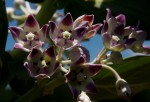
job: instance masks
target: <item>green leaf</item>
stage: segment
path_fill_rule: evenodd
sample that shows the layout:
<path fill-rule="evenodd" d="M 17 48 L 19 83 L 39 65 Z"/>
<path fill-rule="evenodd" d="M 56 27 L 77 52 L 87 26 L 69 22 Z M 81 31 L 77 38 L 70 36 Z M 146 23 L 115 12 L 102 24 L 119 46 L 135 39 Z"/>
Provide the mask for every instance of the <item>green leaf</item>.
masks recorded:
<path fill-rule="evenodd" d="M 148 77 L 150 73 L 150 67 L 149 69 L 150 61 L 150 56 L 134 56 L 136 57 L 131 57 L 124 60 L 124 62 L 120 65 L 112 65 L 112 66 L 119 74 L 119 75 L 127 81 L 131 87 L 132 93 L 134 95 L 144 90 L 149 88 L 150 84 L 150 78 Z M 118 97 L 116 92 L 115 85 L 115 81 L 116 81 L 112 74 L 104 70 L 103 72 L 98 74 L 94 79 L 96 84 L 98 88 L 98 94 L 96 95 L 91 95 L 93 99 L 113 99 Z"/>
<path fill-rule="evenodd" d="M 123 78 L 128 82 L 131 87 L 132 92 L 133 96 L 140 92 L 144 91 L 144 90 L 149 88 L 150 84 L 150 78 L 148 77 L 150 73 L 150 67 L 149 69 L 150 61 L 150 57 L 148 56 L 134 56 L 136 57 L 132 57 L 125 59 L 123 63 L 119 65 L 112 65 L 112 66 L 120 75 Z M 115 81 L 116 81 L 114 77 L 111 73 L 106 70 L 102 70 L 99 74 L 94 77 L 93 78 L 96 85 L 98 89 L 98 93 L 94 94 L 89 94 L 90 98 L 93 100 L 110 100 L 119 99 L 119 97 L 117 94 L 115 87 Z M 55 97 L 62 97 L 62 100 L 72 100 L 72 97 L 71 92 L 68 87 L 67 84 L 65 84 L 55 89 L 54 94 L 49 97 L 49 99 L 54 100 L 60 100 Z"/>

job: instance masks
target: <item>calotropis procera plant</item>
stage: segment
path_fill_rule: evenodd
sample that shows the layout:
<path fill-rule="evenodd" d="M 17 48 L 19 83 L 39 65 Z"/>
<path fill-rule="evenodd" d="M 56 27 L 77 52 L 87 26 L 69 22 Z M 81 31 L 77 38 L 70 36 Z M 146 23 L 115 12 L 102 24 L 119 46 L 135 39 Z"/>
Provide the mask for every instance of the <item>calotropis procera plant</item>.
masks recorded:
<path fill-rule="evenodd" d="M 63 84 L 67 84 L 73 95 L 73 98 L 80 102 L 92 102 L 88 95 L 91 93 L 97 93 L 97 86 L 94 81 L 93 77 L 99 74 L 101 74 L 101 70 L 105 69 L 109 71 L 113 74 L 116 79 L 116 88 L 117 92 L 120 97 L 127 98 L 131 95 L 131 91 L 130 87 L 127 82 L 122 78 L 119 75 L 108 63 L 109 62 L 116 64 L 120 64 L 123 62 L 123 58 L 121 52 L 127 49 L 131 49 L 132 51 L 146 54 L 150 54 L 150 48 L 142 45 L 146 37 L 146 32 L 130 26 L 126 27 L 126 19 L 125 15 L 121 14 L 115 17 L 112 16 L 110 9 L 107 9 L 107 13 L 106 18 L 104 21 L 103 27 L 101 31 L 102 40 L 103 40 L 104 47 L 93 61 L 90 61 L 90 53 L 86 48 L 82 46 L 81 42 L 85 40 L 93 37 L 99 30 L 102 25 L 101 23 L 93 24 L 94 20 L 94 15 L 89 15 L 85 14 L 73 20 L 71 13 L 67 13 L 58 24 L 53 21 L 46 22 L 50 24 L 43 25 L 41 29 L 35 17 L 31 14 L 27 17 L 24 23 L 24 28 L 14 26 L 8 27 L 13 37 L 16 42 L 14 48 L 22 51 L 26 51 L 28 54 L 27 59 L 28 60 L 24 62 L 24 66 L 31 77 L 35 78 L 36 82 L 38 86 L 40 93 L 45 94 L 52 93 L 55 88 Z M 45 49 L 43 45 L 47 44 L 46 37 L 49 37 L 53 42 L 53 46 L 52 44 Z M 49 25 L 49 29 L 50 28 L 47 35 L 47 29 Z M 112 51 L 109 56 L 108 51 Z M 42 81 L 46 79 L 46 81 Z"/>

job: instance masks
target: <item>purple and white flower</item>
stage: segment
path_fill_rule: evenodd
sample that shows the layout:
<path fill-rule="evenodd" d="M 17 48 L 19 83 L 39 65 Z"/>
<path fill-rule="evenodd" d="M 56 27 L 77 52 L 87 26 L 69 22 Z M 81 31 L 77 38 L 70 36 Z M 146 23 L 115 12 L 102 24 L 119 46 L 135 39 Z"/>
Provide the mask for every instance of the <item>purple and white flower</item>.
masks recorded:
<path fill-rule="evenodd" d="M 24 64 L 25 67 L 28 71 L 30 76 L 38 79 L 47 77 L 48 78 L 54 74 L 59 67 L 59 63 L 56 60 L 56 55 L 54 50 L 54 46 L 50 46 L 49 48 L 44 51 L 43 51 L 39 49 L 33 48 L 29 54 L 27 58 L 27 60 Z"/>
<path fill-rule="evenodd" d="M 130 35 L 129 34 L 129 38 L 133 38 L 136 39 L 136 40 L 132 46 L 129 48 L 134 52 L 146 54 L 150 54 L 150 46 L 145 46 L 143 45 L 145 38 L 146 40 L 147 33 L 146 32 L 142 30 L 138 30 L 132 27 L 131 26 L 132 31 Z"/>
<path fill-rule="evenodd" d="M 108 50 L 119 52 L 124 50 L 131 47 L 129 46 L 133 46 L 131 45 L 137 40 L 134 38 L 129 38 L 127 37 L 126 39 L 126 36 L 129 36 L 131 29 L 127 27 L 125 27 L 126 21 L 125 15 L 121 14 L 115 17 L 112 16 L 111 13 L 110 9 L 107 9 L 107 14 L 105 22 L 104 20 L 104 25 L 101 32 L 102 36 L 103 42 L 105 46 Z"/>
<path fill-rule="evenodd" d="M 100 27 L 100 25 L 98 24 L 92 26 L 93 20 L 93 15 L 84 15 L 78 18 L 73 22 L 73 19 L 70 13 L 67 13 L 66 15 L 58 25 L 56 25 L 56 23 L 52 21 L 49 22 L 50 27 L 50 31 L 49 33 L 50 37 L 54 42 L 56 45 L 64 49 L 70 48 L 76 45 L 82 40 L 86 38 L 90 38 L 90 37 L 94 36 L 94 35 Z"/>
<path fill-rule="evenodd" d="M 78 98 L 77 97 L 80 93 L 80 91 L 88 92 L 92 93 L 96 93 L 97 91 L 96 87 L 94 83 L 94 82 L 91 77 L 95 75 L 100 71 L 102 66 L 99 64 L 97 64 L 85 63 L 85 59 L 82 57 L 81 57 L 78 59 L 79 60 L 71 64 L 69 72 L 66 74 L 65 75 L 66 79 L 66 83 L 68 83 L 69 88 L 70 88 L 74 98 Z"/>
<path fill-rule="evenodd" d="M 13 26 L 9 27 L 9 29 L 13 37 L 16 42 L 14 46 L 14 48 L 21 49 L 21 50 L 29 52 L 33 47 L 37 47 L 37 48 L 42 46 L 44 44 L 46 37 L 46 33 L 48 25 L 49 24 L 42 25 L 44 26 L 40 29 L 38 22 L 36 20 L 33 15 L 29 15 L 26 20 L 24 24 L 23 30 L 21 27 L 19 27 Z"/>

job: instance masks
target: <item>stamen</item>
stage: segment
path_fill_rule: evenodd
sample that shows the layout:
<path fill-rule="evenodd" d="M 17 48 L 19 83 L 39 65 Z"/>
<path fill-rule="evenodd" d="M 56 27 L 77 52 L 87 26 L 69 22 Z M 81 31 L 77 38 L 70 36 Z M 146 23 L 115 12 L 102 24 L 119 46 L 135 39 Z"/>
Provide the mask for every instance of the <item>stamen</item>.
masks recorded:
<path fill-rule="evenodd" d="M 67 31 L 63 31 L 65 32 L 62 32 L 63 38 L 66 39 L 70 39 L 71 33 Z"/>
<path fill-rule="evenodd" d="M 30 34 L 29 32 L 26 36 L 27 40 L 31 40 L 30 41 L 34 40 L 35 35 L 34 34 L 30 32 Z"/>
<path fill-rule="evenodd" d="M 113 40 L 118 41 L 121 39 L 117 36 L 113 35 L 112 38 Z"/>

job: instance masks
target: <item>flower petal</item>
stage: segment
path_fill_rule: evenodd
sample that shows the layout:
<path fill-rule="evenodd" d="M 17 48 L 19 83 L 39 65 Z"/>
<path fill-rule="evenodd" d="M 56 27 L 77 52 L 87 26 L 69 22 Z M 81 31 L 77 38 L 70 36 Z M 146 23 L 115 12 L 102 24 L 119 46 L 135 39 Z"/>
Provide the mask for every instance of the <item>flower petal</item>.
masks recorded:
<path fill-rule="evenodd" d="M 103 34 L 102 37 L 104 45 L 108 50 L 110 47 L 110 42 L 111 38 L 109 34 L 107 32 Z"/>
<path fill-rule="evenodd" d="M 102 66 L 100 64 L 96 64 L 86 63 L 88 64 L 84 64 L 83 67 L 84 68 L 86 72 L 85 73 L 89 76 L 91 77 L 94 76 L 101 70 Z"/>
<path fill-rule="evenodd" d="M 107 10 L 106 20 L 108 21 L 108 18 L 109 20 L 112 16 L 111 11 L 108 7 L 106 10 Z"/>
<path fill-rule="evenodd" d="M 107 32 L 108 28 L 108 24 L 104 19 L 104 24 L 102 29 L 101 32 L 102 35 Z"/>
<path fill-rule="evenodd" d="M 71 36 L 76 40 L 78 40 L 78 42 L 82 40 L 84 34 L 87 29 L 86 27 L 79 27 L 81 28 L 77 28 L 72 31 L 72 35 Z"/>
<path fill-rule="evenodd" d="M 86 83 L 85 88 L 85 92 L 92 93 L 96 93 L 97 91 L 97 89 L 92 79 L 90 77 L 88 83 Z"/>
<path fill-rule="evenodd" d="M 36 59 L 37 60 L 43 55 L 41 50 L 39 49 L 33 48 L 27 57 L 27 60 L 30 61 L 31 60 L 35 60 Z"/>
<path fill-rule="evenodd" d="M 116 28 L 117 26 L 118 28 L 118 25 L 117 20 L 113 17 L 111 17 L 108 21 L 108 33 L 112 34 L 110 35 L 114 34 L 114 32 Z"/>
<path fill-rule="evenodd" d="M 29 65 L 27 61 L 26 63 L 25 61 L 24 66 L 27 70 L 30 76 L 33 77 L 34 77 L 34 76 L 31 71 L 29 67 Z"/>
<path fill-rule="evenodd" d="M 121 14 L 115 17 L 117 20 L 119 22 L 125 26 L 126 24 L 126 19 L 125 15 Z"/>
<path fill-rule="evenodd" d="M 70 58 L 72 62 L 76 62 L 80 57 L 80 56 L 84 57 L 85 60 L 86 58 L 86 62 L 89 62 L 90 60 L 90 56 L 89 51 L 84 47 L 80 46 L 76 46 L 72 48 L 69 54 Z"/>
<path fill-rule="evenodd" d="M 125 43 L 126 47 L 128 48 L 132 46 L 136 40 L 135 38 L 130 38 L 126 40 Z"/>
<path fill-rule="evenodd" d="M 56 38 L 58 34 L 58 30 L 55 22 L 51 21 L 49 23 L 50 28 L 49 35 L 51 39 L 55 39 Z"/>
<path fill-rule="evenodd" d="M 42 25 L 44 26 L 39 30 L 38 35 L 39 40 L 44 42 L 46 40 L 46 36 L 48 25 L 49 24 L 44 24 L 46 25 Z"/>
<path fill-rule="evenodd" d="M 65 17 L 63 18 L 58 27 L 58 29 L 61 29 L 65 31 L 65 30 L 69 30 L 68 31 L 72 29 L 73 25 L 73 21 L 72 17 L 70 13 L 67 13 Z"/>
<path fill-rule="evenodd" d="M 36 19 L 35 19 L 33 15 L 29 15 L 26 20 L 24 26 L 25 33 L 26 32 L 30 32 L 35 33 L 33 32 L 39 31 L 40 28 L 38 23 Z"/>
<path fill-rule="evenodd" d="M 80 89 L 79 91 L 78 89 L 74 87 L 69 84 L 68 85 L 73 95 L 73 98 L 77 98 L 80 93 Z"/>
<path fill-rule="evenodd" d="M 83 39 L 87 39 L 91 38 L 96 34 L 96 30 L 92 30 L 84 34 Z"/>
<path fill-rule="evenodd" d="M 114 30 L 115 35 L 119 36 L 123 36 L 124 32 L 124 25 L 123 24 L 119 24 Z"/>
<path fill-rule="evenodd" d="M 85 59 L 81 56 L 75 63 L 75 66 L 77 64 L 81 64 L 85 63 Z"/>
<path fill-rule="evenodd" d="M 15 43 L 14 47 L 15 49 L 19 49 L 26 52 L 30 52 L 30 50 L 26 48 L 20 43 Z"/>
<path fill-rule="evenodd" d="M 118 52 L 120 52 L 126 49 L 126 46 L 123 44 L 117 44 L 113 46 L 110 46 L 110 50 Z"/>
<path fill-rule="evenodd" d="M 45 54 L 54 59 L 56 58 L 55 50 L 54 46 L 50 46 L 49 48 L 45 50 Z"/>
<path fill-rule="evenodd" d="M 74 27 L 73 28 L 79 27 L 82 22 L 87 21 L 89 26 L 91 26 L 93 24 L 94 16 L 95 15 L 83 15 L 79 17 L 74 21 Z"/>
<path fill-rule="evenodd" d="M 25 35 L 25 33 L 22 28 L 13 26 L 11 27 L 9 27 L 9 29 L 13 37 L 16 42 L 19 42 L 26 38 Z"/>

